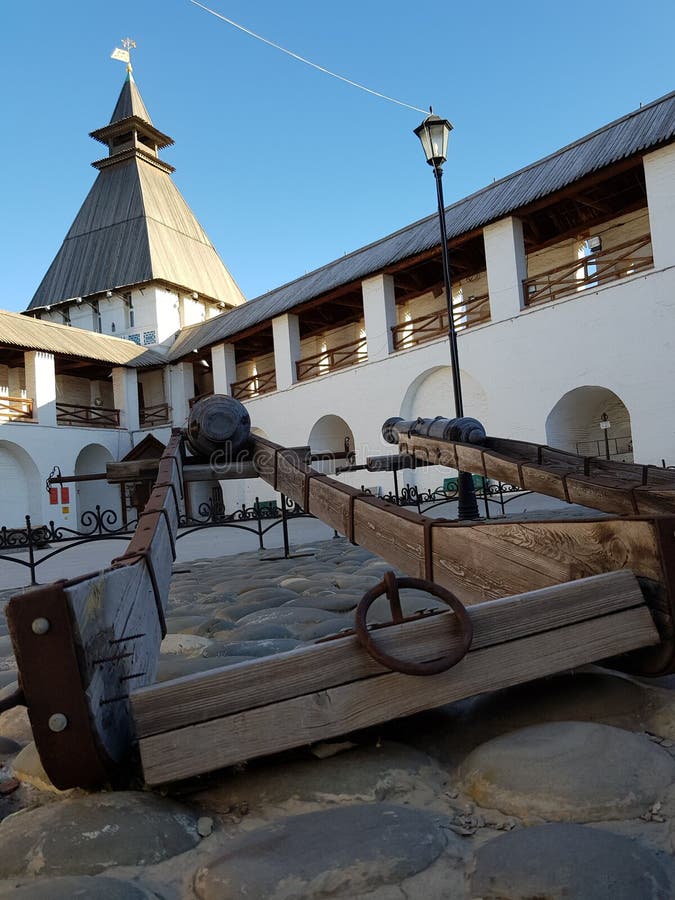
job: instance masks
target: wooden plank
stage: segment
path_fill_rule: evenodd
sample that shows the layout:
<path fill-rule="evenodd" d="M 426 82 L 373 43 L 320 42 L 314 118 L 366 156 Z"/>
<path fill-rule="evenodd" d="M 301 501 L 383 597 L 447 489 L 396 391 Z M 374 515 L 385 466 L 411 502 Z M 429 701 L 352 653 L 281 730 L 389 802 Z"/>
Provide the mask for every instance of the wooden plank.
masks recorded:
<path fill-rule="evenodd" d="M 408 574 L 417 577 L 426 577 L 430 571 L 435 581 L 457 593 L 462 602 L 472 603 L 527 591 L 625 567 L 663 584 L 664 577 L 654 523 L 649 520 L 590 520 L 539 522 L 498 521 L 440 524 L 432 528 L 430 548 L 425 543 L 424 517 L 376 498 L 357 497 L 354 490 L 327 476 L 309 479 L 309 511 L 339 531 L 349 534 L 350 507 L 353 508 L 354 540 Z M 304 481 L 314 470 L 298 468 L 278 454 L 278 487 L 300 504 L 304 504 Z M 273 463 L 269 461 L 259 471 L 264 479 L 272 480 Z M 286 476 L 294 468 L 293 478 Z"/>
<path fill-rule="evenodd" d="M 456 447 L 457 457 L 457 468 L 461 471 L 469 472 L 473 474 L 482 475 L 486 475 L 483 449 L 474 445 L 458 443 Z"/>
<path fill-rule="evenodd" d="M 445 673 L 427 678 L 391 673 L 336 687 L 144 739 L 139 744 L 145 778 L 148 784 L 154 785 L 198 774 L 264 755 L 334 737 L 395 718 L 415 713 L 479 693 L 509 686 L 654 643 L 658 639 L 649 612 L 643 607 L 610 614 L 599 621 L 593 620 L 469 653 L 457 666 Z"/>
<path fill-rule="evenodd" d="M 527 484 L 527 490 L 566 501 L 570 502 L 567 492 L 565 476 L 568 474 L 569 470 L 551 465 L 546 467 L 532 464 L 521 464 L 517 484 Z M 490 459 L 487 467 L 492 471 L 492 460 Z"/>
<path fill-rule="evenodd" d="M 58 629 L 48 624 L 39 634 L 37 646 L 30 622 L 17 632 L 17 659 L 24 659 L 32 671 L 20 671 L 20 679 L 29 678 L 34 697 L 39 697 L 39 709 L 30 712 L 40 720 L 35 735 L 39 754 L 49 761 L 49 773 L 54 783 L 64 788 L 100 783 L 102 774 L 127 755 L 134 734 L 128 699 L 130 685 L 147 683 L 154 679 L 162 634 L 163 612 L 168 596 L 174 540 L 181 506 L 180 433 L 174 432 L 157 468 L 157 481 L 126 553 L 108 569 L 45 588 L 28 608 L 45 621 L 65 610 L 61 618 L 67 621 L 67 640 L 72 648 L 67 691 L 87 710 L 87 715 L 73 718 L 72 731 L 50 732 L 44 712 L 77 707 L 64 697 L 62 681 L 35 663 L 36 647 L 48 648 Z M 58 740 L 61 733 L 86 748 L 81 769 L 72 762 L 69 740 Z M 24 596 L 13 599 L 18 616 L 24 616 Z M 41 603 L 52 602 L 52 612 L 39 612 Z"/>
<path fill-rule="evenodd" d="M 134 691 L 131 700 L 138 737 L 144 737 L 312 692 L 319 682 L 325 688 L 382 673 L 386 669 L 364 652 L 356 637 L 352 635 L 302 649 L 217 670 L 194 674 Z M 645 603 L 635 575 L 628 571 L 620 571 L 480 604 L 468 610 L 474 629 L 473 650 L 593 618 Z M 461 639 L 455 615 L 449 611 L 431 617 L 375 630 L 377 641 L 384 651 L 408 660 L 425 661 L 442 657 L 460 644 Z M 430 604 L 441 602 L 430 596 Z"/>
<path fill-rule="evenodd" d="M 162 635 L 163 615 L 168 599 L 172 564 L 175 557 L 173 547 L 178 526 L 182 485 L 178 435 L 173 435 L 158 465 L 157 481 L 134 534 L 120 563 L 93 576 L 77 579 L 63 586 L 71 612 L 73 637 L 78 651 L 82 688 L 88 700 L 91 718 L 98 738 L 111 760 L 118 761 L 126 754 L 134 734 L 128 699 L 131 688 L 151 683 L 155 677 Z"/>
<path fill-rule="evenodd" d="M 142 459 L 140 460 L 135 460 L 115 462 L 110 462 L 106 464 L 106 476 L 109 483 L 118 483 L 126 481 L 145 480 L 155 480 L 159 465 L 159 460 Z"/>
<path fill-rule="evenodd" d="M 87 696 L 90 713 L 97 736 L 109 757 L 115 761 L 121 760 L 127 752 L 134 734 L 128 699 L 131 687 L 151 683 L 155 677 L 161 639 L 161 627 L 156 611 L 153 589 L 146 566 L 140 562 L 135 565 L 109 570 L 99 578 L 87 580 L 66 589 L 71 611 L 73 637 L 79 652 L 82 689 Z"/>
<path fill-rule="evenodd" d="M 489 458 L 491 478 L 506 484 L 519 486 L 521 478 L 518 461 L 499 454 L 491 452 Z"/>
<path fill-rule="evenodd" d="M 439 526 L 433 532 L 433 579 L 458 594 L 462 602 L 470 603 L 575 580 L 594 574 L 628 568 L 638 575 L 662 584 L 666 581 L 660 558 L 659 542 L 655 527 L 650 521 L 602 519 L 572 522 L 522 522 L 496 521 L 479 524 L 471 528 Z"/>
<path fill-rule="evenodd" d="M 675 475 L 663 475 L 663 470 L 634 464 L 582 457 L 572 453 L 541 445 L 496 438 L 486 438 L 481 445 L 461 444 L 423 436 L 405 435 L 399 443 L 400 451 L 411 454 L 422 460 L 436 459 L 442 464 L 513 484 L 532 491 L 616 514 L 675 513 Z"/>
<path fill-rule="evenodd" d="M 624 484 L 618 479 L 604 477 L 596 474 L 587 476 L 576 474 L 566 477 L 569 502 L 611 511 L 616 514 L 638 514 L 638 509 L 634 497 L 632 486 Z"/>

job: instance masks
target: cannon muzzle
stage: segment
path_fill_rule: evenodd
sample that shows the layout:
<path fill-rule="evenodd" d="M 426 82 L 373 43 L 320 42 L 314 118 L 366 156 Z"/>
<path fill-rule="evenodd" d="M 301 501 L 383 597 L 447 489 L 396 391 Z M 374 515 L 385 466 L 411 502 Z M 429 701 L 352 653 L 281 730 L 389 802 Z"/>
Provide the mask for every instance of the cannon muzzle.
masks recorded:
<path fill-rule="evenodd" d="M 442 417 L 430 418 L 421 418 L 406 421 L 400 417 L 391 417 L 385 421 L 382 427 L 382 434 L 386 442 L 393 444 L 398 444 L 400 440 L 406 436 L 414 435 L 435 438 L 440 440 L 479 444 L 485 439 L 486 433 L 482 424 L 477 419 L 466 417 L 451 419 Z"/>

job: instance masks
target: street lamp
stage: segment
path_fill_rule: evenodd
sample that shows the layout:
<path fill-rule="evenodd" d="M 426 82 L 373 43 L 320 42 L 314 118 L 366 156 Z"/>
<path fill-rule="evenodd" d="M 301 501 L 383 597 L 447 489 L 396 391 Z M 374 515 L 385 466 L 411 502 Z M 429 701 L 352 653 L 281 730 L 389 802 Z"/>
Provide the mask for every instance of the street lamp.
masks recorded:
<path fill-rule="evenodd" d="M 447 158 L 447 149 L 449 134 L 453 127 L 450 122 L 431 113 L 414 132 L 421 141 L 428 165 L 433 167 L 437 190 L 439 225 L 440 229 L 442 262 L 448 319 L 448 334 L 450 350 L 453 388 L 456 418 L 464 417 L 457 339 L 452 304 L 451 280 L 448 245 L 442 184 L 442 166 Z M 472 474 L 464 472 L 458 472 L 458 516 L 459 520 L 479 518 L 478 510 Z"/>

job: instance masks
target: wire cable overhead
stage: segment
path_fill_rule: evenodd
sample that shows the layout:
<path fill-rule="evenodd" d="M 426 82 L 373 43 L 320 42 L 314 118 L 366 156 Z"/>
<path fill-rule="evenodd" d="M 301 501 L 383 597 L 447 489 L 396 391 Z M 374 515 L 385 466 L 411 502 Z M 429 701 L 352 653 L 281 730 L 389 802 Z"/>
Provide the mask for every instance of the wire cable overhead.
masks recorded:
<path fill-rule="evenodd" d="M 239 24 L 196 0 L 190 0 L 191 3 L 246 34 L 319 71 L 377 97 L 402 107 L 428 115 L 428 110 L 412 105 L 379 92 L 334 72 L 295 53 Z"/>

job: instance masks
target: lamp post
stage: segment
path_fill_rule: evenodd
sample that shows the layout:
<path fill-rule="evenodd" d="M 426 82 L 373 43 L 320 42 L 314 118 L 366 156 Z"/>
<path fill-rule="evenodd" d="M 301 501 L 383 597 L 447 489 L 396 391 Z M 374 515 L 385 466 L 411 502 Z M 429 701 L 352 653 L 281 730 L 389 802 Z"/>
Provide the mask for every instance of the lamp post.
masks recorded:
<path fill-rule="evenodd" d="M 453 127 L 450 122 L 431 113 L 414 132 L 420 140 L 428 163 L 433 169 L 436 182 L 444 285 L 448 317 L 448 335 L 450 350 L 455 412 L 457 419 L 464 416 L 457 338 L 452 305 L 451 277 L 442 183 L 442 166 L 447 158 L 447 147 L 449 135 Z M 458 472 L 458 516 L 459 520 L 479 518 L 478 510 L 472 474 L 464 472 Z"/>

